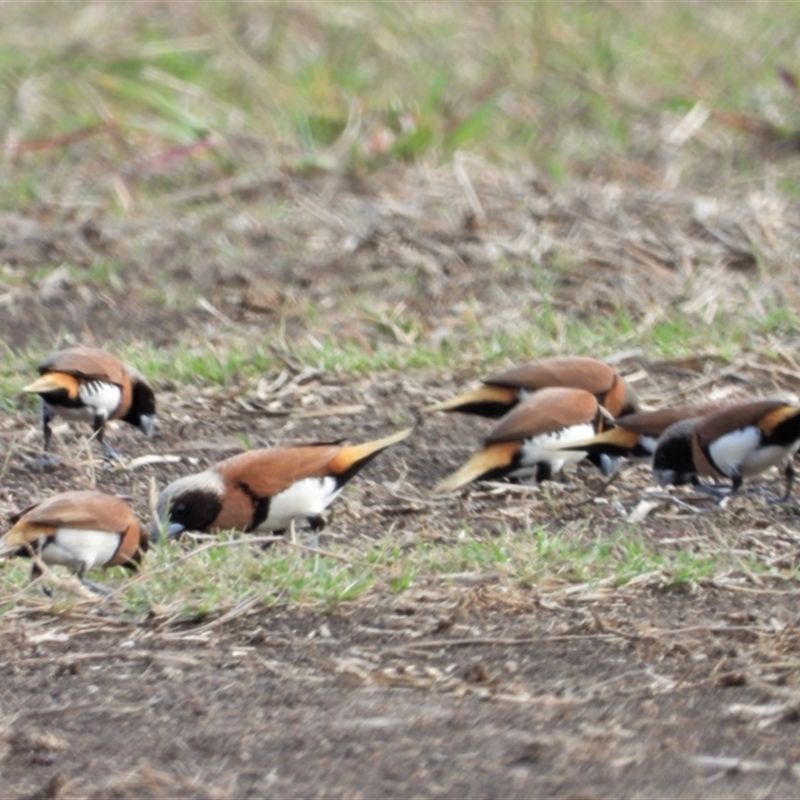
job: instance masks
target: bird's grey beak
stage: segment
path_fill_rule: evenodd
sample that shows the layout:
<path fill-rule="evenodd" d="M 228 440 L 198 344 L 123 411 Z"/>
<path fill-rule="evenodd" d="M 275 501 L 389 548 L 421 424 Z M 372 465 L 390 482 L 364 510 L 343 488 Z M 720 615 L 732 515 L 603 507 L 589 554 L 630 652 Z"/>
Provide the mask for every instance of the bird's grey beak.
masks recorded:
<path fill-rule="evenodd" d="M 677 477 L 674 470 L 653 470 L 653 475 L 656 483 L 660 486 L 676 485 L 675 482 Z"/>
<path fill-rule="evenodd" d="M 167 540 L 178 537 L 186 528 L 180 523 L 164 520 L 152 523 L 150 530 L 150 538 L 153 543 L 158 543 L 162 534 L 166 535 Z"/>
<path fill-rule="evenodd" d="M 610 456 L 606 454 L 601 454 L 600 459 L 600 468 L 602 473 L 605 477 L 609 477 L 615 474 L 619 470 L 622 461 L 621 458 L 614 456 Z"/>
<path fill-rule="evenodd" d="M 143 433 L 149 438 L 151 437 L 154 429 L 155 415 L 142 415 L 140 418 L 139 426 Z"/>

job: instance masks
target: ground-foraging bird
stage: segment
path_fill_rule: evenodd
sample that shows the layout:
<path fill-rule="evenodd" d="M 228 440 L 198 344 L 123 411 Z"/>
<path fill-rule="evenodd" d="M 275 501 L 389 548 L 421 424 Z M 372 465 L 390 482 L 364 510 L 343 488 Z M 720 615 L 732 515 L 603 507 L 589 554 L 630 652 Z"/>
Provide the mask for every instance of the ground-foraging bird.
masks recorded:
<path fill-rule="evenodd" d="M 589 439 L 558 445 L 559 449 L 580 450 L 587 452 L 591 456 L 597 457 L 595 461 L 606 474 L 605 467 L 613 463 L 610 459 L 619 458 L 651 458 L 655 450 L 658 439 L 668 427 L 682 420 L 709 415 L 724 408 L 727 404 L 719 403 L 710 403 L 699 405 L 687 405 L 633 413 L 614 420 L 612 427 L 602 431 Z M 600 457 L 605 455 L 609 458 L 604 460 Z"/>
<path fill-rule="evenodd" d="M 800 406 L 778 400 L 762 400 L 732 406 L 703 417 L 689 419 L 678 422 L 667 428 L 659 439 L 653 457 L 653 475 L 660 485 L 681 484 L 696 480 L 697 476 L 726 477 L 732 480 L 731 494 L 741 487 L 744 478 L 764 471 L 774 465 L 783 464 L 787 483 L 784 501 L 790 498 L 794 474 L 791 458 L 800 446 Z"/>
<path fill-rule="evenodd" d="M 85 572 L 95 567 L 120 565 L 132 569 L 138 567 L 143 552 L 147 550 L 148 540 L 128 503 L 120 498 L 97 491 L 70 491 L 55 495 L 29 507 L 11 518 L 13 526 L 0 540 L 0 555 L 29 556 L 36 554 L 46 565 L 63 565 L 73 568 L 81 582 L 93 591 L 105 593 L 104 589 L 85 579 Z M 38 577 L 40 570 L 34 562 L 31 579 Z"/>
<path fill-rule="evenodd" d="M 543 388 L 558 387 L 582 389 L 594 395 L 600 404 L 610 412 L 614 418 L 639 411 L 639 405 L 634 392 L 614 368 L 594 358 L 574 356 L 561 356 L 542 359 L 518 366 L 483 379 L 481 387 L 446 401 L 426 407 L 424 411 L 454 411 L 498 419 L 531 394 Z"/>
<path fill-rule="evenodd" d="M 610 420 L 610 415 L 601 407 L 593 394 L 581 389 L 553 387 L 540 390 L 523 401 L 501 419 L 484 439 L 483 448 L 466 463 L 436 486 L 432 492 L 437 494 L 455 490 L 477 479 L 490 480 L 507 477 L 518 478 L 533 477 L 538 483 L 548 479 L 566 464 L 582 460 L 587 453 L 556 448 L 559 444 L 588 439 L 603 428 Z"/>
<path fill-rule="evenodd" d="M 23 390 L 38 394 L 42 401 L 42 419 L 45 455 L 48 450 L 51 437 L 51 420 L 57 415 L 69 420 L 81 420 L 90 422 L 107 458 L 121 459 L 121 455 L 103 439 L 105 422 L 114 418 L 127 422 L 141 429 L 149 437 L 152 432 L 156 409 L 155 394 L 143 376 L 137 371 L 125 365 L 107 351 L 82 346 L 56 352 L 38 367 L 40 377 Z"/>
<path fill-rule="evenodd" d="M 219 462 L 203 472 L 183 477 L 171 483 L 161 492 L 156 505 L 157 521 L 151 531 L 155 540 L 162 530 L 171 538 L 185 531 L 272 531 L 279 535 L 288 529 L 294 539 L 294 520 L 307 518 L 315 531 L 325 525 L 321 514 L 338 496 L 347 482 L 385 449 L 407 438 L 413 429 L 409 428 L 381 439 L 358 445 L 331 443 L 269 448 L 248 451 Z"/>

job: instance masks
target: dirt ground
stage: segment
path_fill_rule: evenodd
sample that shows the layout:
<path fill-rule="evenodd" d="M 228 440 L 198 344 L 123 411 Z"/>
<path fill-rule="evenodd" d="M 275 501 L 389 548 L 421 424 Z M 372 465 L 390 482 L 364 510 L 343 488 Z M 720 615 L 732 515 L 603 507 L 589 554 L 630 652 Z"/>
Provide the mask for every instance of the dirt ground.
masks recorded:
<path fill-rule="evenodd" d="M 30 619 L 3 635 L 3 709 L 12 719 L 3 749 L 4 796 L 13 797 L 230 797 L 556 796 L 561 797 L 740 797 L 796 795 L 798 765 L 796 689 L 785 685 L 798 644 L 796 601 L 788 591 L 735 592 L 707 590 L 696 596 L 618 590 L 601 593 L 589 603 L 539 603 L 533 591 L 527 608 L 504 609 L 492 596 L 492 579 L 469 589 L 446 586 L 363 607 L 343 607 L 330 614 L 293 610 L 254 611 L 233 625 L 203 625 L 191 633 L 120 624 L 116 633 L 97 633 L 97 620 Z"/>
<path fill-rule="evenodd" d="M 741 572 L 676 590 L 647 575 L 618 587 L 613 580 L 594 586 L 509 584 L 504 575 L 489 571 L 420 580 L 400 594 L 369 593 L 328 613 L 316 608 L 254 606 L 175 625 L 156 618 L 125 619 L 110 602 L 83 613 L 49 600 L 9 609 L 0 618 L 0 794 L 3 798 L 460 797 L 779 797 L 799 794 L 800 605 L 794 581 Z M 603 482 L 588 467 L 537 491 L 477 487 L 452 498 L 433 501 L 426 492 L 469 453 L 485 424 L 454 415 L 420 419 L 417 409 L 458 389 L 471 377 L 427 369 L 357 377 L 306 368 L 288 361 L 284 371 L 248 386 L 198 391 L 160 386 L 160 429 L 151 443 L 125 427 L 112 428 L 108 438 L 129 456 L 178 455 L 181 461 L 107 470 L 93 468 L 70 430 L 59 435 L 60 469 L 45 475 L 32 468 L 41 444 L 34 414 L 8 414 L 0 420 L 4 454 L 0 508 L 4 514 L 47 492 L 96 485 L 129 497 L 145 519 L 151 477 L 158 485 L 243 448 L 277 442 L 373 438 L 418 421 L 414 436 L 376 460 L 338 503 L 321 544 L 375 540 L 391 525 L 396 536 L 453 540 L 464 522 L 475 537 L 491 537 L 502 527 L 523 535 L 538 523 L 567 538 L 578 527 L 610 532 L 636 507 L 647 478 L 644 468 L 630 468 L 597 498 Z M 21 348 L 61 330 L 102 343 L 118 325 L 150 331 L 166 346 L 192 323 L 200 336 L 222 336 L 196 308 L 181 315 L 115 294 L 68 283 L 44 295 L 41 285 L 16 290 L 0 325 L 6 343 Z M 695 548 L 702 539 L 744 554 L 769 544 L 774 563 L 792 570 L 800 547 L 793 509 L 773 507 L 756 494 L 694 517 L 664 502 L 639 525 L 650 543 L 670 549 Z M 754 380 L 762 392 L 796 390 L 800 376 L 791 364 L 720 365 L 708 360 L 655 364 L 629 354 L 618 362 L 647 403 L 743 394 Z M 428 331 L 463 312 L 438 283 L 450 281 L 496 315 L 526 280 L 512 265 L 494 283 L 485 281 L 481 236 L 456 222 L 457 235 L 424 240 L 450 270 L 417 265 L 430 291 L 417 292 L 415 308 Z M 412 302 L 383 270 L 386 248 L 408 249 L 397 227 L 386 230 L 377 220 L 354 257 L 360 271 L 308 256 L 290 280 L 281 254 L 269 279 L 289 287 L 275 302 L 288 302 L 305 288 L 316 300 L 370 283 L 394 302 Z M 65 224 L 44 236 L 39 221 L 15 227 L 6 219 L 0 254 L 20 271 L 31 267 L 48 247 L 77 261 L 86 247 L 115 249 L 111 223 L 99 231 Z M 220 269 L 208 282 L 208 298 L 242 331 L 263 324 L 263 309 L 253 304 L 251 288 Z M 567 273 L 552 290 L 557 302 L 602 303 L 604 296 Z M 160 253 L 180 284 L 184 239 L 158 231 Z M 646 284 L 647 291 L 672 286 L 679 297 L 679 281 L 659 267 Z M 635 282 L 633 266 L 597 283 L 619 291 Z M 518 235 L 513 215 L 496 224 L 494 237 Z M 564 222 L 574 242 L 580 237 L 575 216 Z M 745 285 L 738 271 L 731 280 L 733 296 Z M 351 201 L 370 192 L 346 186 Z M 253 234 L 253 264 L 262 240 Z M 311 196 L 320 187 L 294 185 Z M 284 237 L 277 250 L 292 250 Z"/>
<path fill-rule="evenodd" d="M 318 609 L 253 607 L 194 624 L 166 625 L 158 620 L 123 621 L 112 607 L 60 616 L 48 602 L 4 614 L 0 639 L 3 797 L 297 797 L 320 796 L 609 797 L 613 796 L 776 797 L 796 793 L 800 762 L 797 738 L 798 600 L 793 585 L 762 580 L 701 584 L 686 592 L 634 584 L 591 588 L 510 587 L 502 575 L 488 570 L 420 584 L 397 596 L 374 594 L 326 613 Z M 376 461 L 337 507 L 323 542 L 369 538 L 393 522 L 398 536 L 455 534 L 451 516 L 466 518 L 477 536 L 489 536 L 500 523 L 525 530 L 538 521 L 569 535 L 571 523 L 587 524 L 586 509 L 574 508 L 600 480 L 587 470 L 539 498 L 479 489 L 436 506 L 423 491 L 468 452 L 476 423 L 465 418 L 441 417 L 427 420 L 413 438 Z M 350 415 L 249 420 L 255 444 L 291 437 L 298 425 L 311 440 L 348 433 L 354 439 L 376 435 L 412 401 L 391 376 L 381 376 L 366 387 L 361 379 L 326 385 L 317 378 L 293 385 L 296 392 L 319 392 L 319 411 L 360 403 L 384 409 L 355 433 Z M 241 418 L 240 403 L 208 397 L 181 429 L 184 401 L 168 394 L 163 400 L 164 431 L 151 446 L 121 427 L 112 434 L 132 454 L 153 450 L 205 461 L 242 448 L 234 435 Z M 735 511 L 720 510 L 700 522 L 666 513 L 645 521 L 648 536 L 678 545 L 726 524 L 767 525 L 770 516 L 791 524 L 791 515 L 744 498 Z M 132 497 L 144 519 L 150 475 L 162 483 L 187 469 L 185 463 L 101 472 L 100 485 Z M 19 443 L 4 475 L 4 492 L 22 504 L 36 495 L 41 477 L 27 467 L 39 444 L 32 432 L 30 444 Z M 60 445 L 66 464 L 46 478 L 53 487 L 87 479 L 86 468 L 65 458 L 78 439 L 66 432 Z M 631 510 L 645 474 L 636 469 L 608 494 Z M 589 505 L 589 523 L 606 530 L 618 521 L 612 503 Z M 784 558 L 796 559 L 797 541 L 784 534 Z M 33 427 L 21 420 L 13 427 L 20 438 Z M 209 429 L 228 435 L 207 443 L 202 437 Z"/>

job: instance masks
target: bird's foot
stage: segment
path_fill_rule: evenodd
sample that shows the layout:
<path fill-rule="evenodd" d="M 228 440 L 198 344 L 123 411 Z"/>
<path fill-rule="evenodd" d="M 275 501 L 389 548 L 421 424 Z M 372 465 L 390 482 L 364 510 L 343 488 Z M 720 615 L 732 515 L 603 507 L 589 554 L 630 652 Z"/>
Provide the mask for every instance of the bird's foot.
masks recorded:
<path fill-rule="evenodd" d="M 114 461 L 121 462 L 125 461 L 125 457 L 116 450 L 110 445 L 104 441 L 102 445 L 105 458 L 112 462 Z M 107 465 L 110 469 L 111 464 Z"/>
<path fill-rule="evenodd" d="M 735 494 L 731 488 L 701 484 L 694 484 L 695 493 L 702 495 L 708 495 L 716 500 L 716 505 L 721 507 L 727 504 L 728 500 Z"/>
<path fill-rule="evenodd" d="M 91 591 L 102 596 L 108 596 L 112 593 L 109 589 L 85 578 L 81 577 L 79 579 L 82 585 Z"/>
<path fill-rule="evenodd" d="M 44 472 L 52 471 L 58 468 L 62 464 L 59 458 L 44 453 L 38 460 L 38 466 L 41 471 Z"/>
<path fill-rule="evenodd" d="M 712 496 L 719 499 L 729 497 L 733 494 L 730 488 L 702 484 L 694 485 L 694 489 L 697 494 L 703 494 Z"/>
<path fill-rule="evenodd" d="M 800 510 L 800 501 L 790 495 L 784 494 L 778 497 L 772 494 L 766 498 L 767 505 L 771 505 L 780 506 L 787 509 L 795 509 Z"/>

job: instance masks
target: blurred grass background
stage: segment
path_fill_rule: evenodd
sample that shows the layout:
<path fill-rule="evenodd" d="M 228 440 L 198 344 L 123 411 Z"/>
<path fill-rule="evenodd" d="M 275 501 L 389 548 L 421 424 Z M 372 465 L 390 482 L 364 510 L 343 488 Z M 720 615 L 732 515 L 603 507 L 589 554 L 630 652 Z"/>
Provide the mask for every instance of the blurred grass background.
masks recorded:
<path fill-rule="evenodd" d="M 10 346 L 9 385 L 54 345 L 87 334 L 79 321 L 89 313 L 100 345 L 112 330 L 132 362 L 160 378 L 222 383 L 266 372 L 276 364 L 273 344 L 322 369 L 368 370 L 510 360 L 563 351 L 606 353 L 635 346 L 654 356 L 679 356 L 704 348 L 730 359 L 759 336 L 797 331 L 796 290 L 764 279 L 792 272 L 791 242 L 768 252 L 800 190 L 798 165 L 800 5 L 794 3 L 656 2 L 105 2 L 5 3 L 0 34 L 0 134 L 3 141 L 0 210 L 25 217 L 0 231 L 0 289 L 18 305 L 26 287 L 37 290 L 38 327 L 3 331 Z M 716 256 L 673 241 L 691 234 L 693 247 L 709 235 L 691 231 L 688 211 L 656 201 L 651 216 L 638 192 L 685 192 L 687 208 L 696 194 L 739 200 L 759 190 L 771 203 L 763 242 L 747 231 L 745 271 L 725 273 L 731 297 L 702 299 L 723 282 L 697 287 L 701 268 L 717 267 Z M 593 220 L 596 200 L 581 192 L 588 185 L 629 197 L 628 208 L 601 220 L 597 232 L 641 238 L 668 289 L 639 290 L 647 270 L 622 282 L 604 253 L 597 270 L 589 234 L 576 244 L 568 221 Z M 427 197 L 409 212 L 408 187 L 447 164 L 469 193 L 462 157 L 474 159 L 469 168 L 494 218 L 474 237 L 470 217 L 433 179 L 419 191 Z M 162 308 L 162 317 L 102 318 L 104 305 Z M 521 175 L 547 199 L 546 208 L 500 184 Z M 480 289 L 481 270 L 462 252 L 473 240 L 494 259 Z M 240 326 L 243 306 L 258 306 L 265 339 Z M 167 335 L 169 311 L 197 318 L 179 337 Z M 333 181 L 363 203 L 343 213 Z M 57 304 L 86 307 L 72 315 L 55 311 Z M 402 258 L 427 236 L 410 263 Z M 640 245 L 620 244 L 620 259 Z M 431 219 L 440 238 L 429 248 Z M 552 253 L 541 243 L 559 236 Z M 520 297 L 536 312 L 521 314 Z M 688 313 L 692 291 L 701 298 Z"/>
<path fill-rule="evenodd" d="M 791 136 L 799 127 L 795 90 L 779 77 L 780 68 L 791 70 L 797 60 L 800 7 L 795 3 L 653 2 L 359 2 L 144 2 L 6 3 L 0 42 L 0 119 L 6 154 L 0 203 L 8 209 L 39 201 L 81 198 L 82 202 L 115 202 L 125 212 L 187 182 L 274 166 L 359 173 L 414 159 L 446 160 L 462 148 L 508 166 L 530 161 L 554 180 L 613 172 L 655 181 L 664 153 L 663 128 L 701 102 L 711 110 L 743 113 Z M 732 174 L 731 151 L 720 144 L 728 132 L 723 128 L 702 135 L 696 169 L 679 177 L 691 185 L 718 184 L 717 169 Z M 743 158 L 736 161 L 737 172 L 759 167 Z"/>

